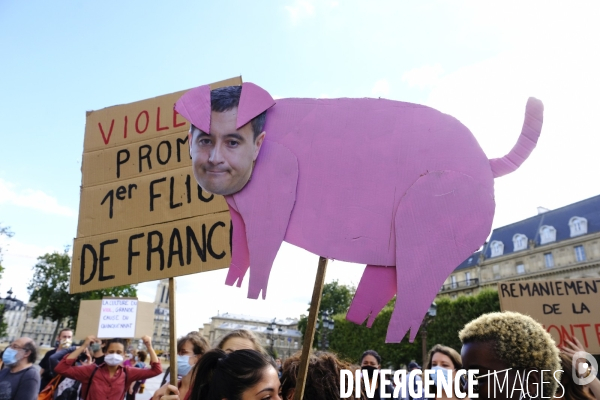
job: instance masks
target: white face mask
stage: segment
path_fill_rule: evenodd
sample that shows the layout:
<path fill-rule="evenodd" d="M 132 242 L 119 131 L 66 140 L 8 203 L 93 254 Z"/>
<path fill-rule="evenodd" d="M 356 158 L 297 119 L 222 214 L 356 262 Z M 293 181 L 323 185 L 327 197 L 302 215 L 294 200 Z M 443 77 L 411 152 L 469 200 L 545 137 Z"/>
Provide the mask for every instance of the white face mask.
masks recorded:
<path fill-rule="evenodd" d="M 111 366 L 116 366 L 122 363 L 123 361 L 123 356 L 115 353 L 105 354 L 104 362 L 108 365 Z"/>

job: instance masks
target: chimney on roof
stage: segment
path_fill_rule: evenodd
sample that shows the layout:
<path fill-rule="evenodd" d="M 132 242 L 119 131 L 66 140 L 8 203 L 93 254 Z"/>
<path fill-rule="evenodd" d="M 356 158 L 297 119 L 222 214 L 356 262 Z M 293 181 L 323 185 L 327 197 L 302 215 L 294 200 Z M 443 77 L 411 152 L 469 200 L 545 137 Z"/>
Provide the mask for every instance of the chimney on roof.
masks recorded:
<path fill-rule="evenodd" d="M 537 210 L 538 215 L 545 213 L 552 210 L 549 209 L 541 206 L 539 206 L 538 205 Z"/>

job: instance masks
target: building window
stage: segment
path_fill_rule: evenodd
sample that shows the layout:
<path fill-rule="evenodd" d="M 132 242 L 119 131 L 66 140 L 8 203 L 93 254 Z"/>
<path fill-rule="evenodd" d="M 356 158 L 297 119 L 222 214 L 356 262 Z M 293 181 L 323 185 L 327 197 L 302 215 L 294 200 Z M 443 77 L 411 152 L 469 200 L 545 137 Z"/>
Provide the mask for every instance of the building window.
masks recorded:
<path fill-rule="evenodd" d="M 556 229 L 551 226 L 545 225 L 541 227 L 539 231 L 540 235 L 540 244 L 543 245 L 549 243 L 555 242 L 556 240 Z"/>
<path fill-rule="evenodd" d="M 490 243 L 491 253 L 491 257 L 495 257 L 503 255 L 504 245 L 501 241 L 493 241 Z"/>
<path fill-rule="evenodd" d="M 471 274 L 470 272 L 466 272 L 465 275 L 465 280 L 466 286 L 470 286 L 471 282 Z"/>
<path fill-rule="evenodd" d="M 527 247 L 527 238 L 524 234 L 520 234 L 518 233 L 513 236 L 513 250 L 514 252 L 522 250 L 525 250 Z"/>
<path fill-rule="evenodd" d="M 456 276 L 452 275 L 451 278 L 451 288 L 453 289 L 457 288 L 457 285 Z"/>
<path fill-rule="evenodd" d="M 547 268 L 550 268 L 554 267 L 554 263 L 553 254 L 551 253 L 545 253 L 544 256 L 545 264 Z"/>
<path fill-rule="evenodd" d="M 524 274 L 525 272 L 525 267 L 523 263 L 520 263 L 516 265 L 516 270 L 517 274 Z"/>
<path fill-rule="evenodd" d="M 494 265 L 493 267 L 493 271 L 494 279 L 499 279 L 501 278 L 500 269 L 499 265 Z"/>
<path fill-rule="evenodd" d="M 570 237 L 574 237 L 582 235 L 587 234 L 587 219 L 582 217 L 580 217 L 574 216 L 576 217 L 572 217 L 569 221 L 570 233 Z"/>
<path fill-rule="evenodd" d="M 580 246 L 575 246 L 574 250 L 575 250 L 576 261 L 578 262 L 582 262 L 586 260 L 586 256 L 584 248 L 582 245 L 578 245 Z"/>

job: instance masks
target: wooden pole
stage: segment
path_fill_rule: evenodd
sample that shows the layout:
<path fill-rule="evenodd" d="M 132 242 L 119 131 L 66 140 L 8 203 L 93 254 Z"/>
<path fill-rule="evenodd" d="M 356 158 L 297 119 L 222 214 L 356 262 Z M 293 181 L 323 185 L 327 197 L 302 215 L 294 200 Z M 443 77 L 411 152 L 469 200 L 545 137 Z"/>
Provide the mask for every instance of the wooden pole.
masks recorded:
<path fill-rule="evenodd" d="M 309 357 L 313 343 L 321 300 L 328 260 L 320 256 L 315 282 L 308 319 L 303 345 L 300 364 L 296 381 L 294 400 L 302 400 L 304 392 L 308 371 Z"/>
<path fill-rule="evenodd" d="M 170 384 L 176 387 L 178 382 L 177 377 L 177 348 L 176 325 L 176 304 L 175 281 L 172 277 L 169 280 L 169 333 L 170 337 L 169 348 L 170 372 Z"/>

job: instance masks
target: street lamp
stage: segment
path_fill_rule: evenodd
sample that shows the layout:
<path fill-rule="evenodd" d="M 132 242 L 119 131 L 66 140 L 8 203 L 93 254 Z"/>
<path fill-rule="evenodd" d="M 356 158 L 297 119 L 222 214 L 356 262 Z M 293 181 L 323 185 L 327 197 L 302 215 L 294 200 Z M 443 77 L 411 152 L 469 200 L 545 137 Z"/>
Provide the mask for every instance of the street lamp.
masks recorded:
<path fill-rule="evenodd" d="M 321 330 L 320 328 L 321 334 L 321 345 L 318 347 L 322 350 L 325 350 L 329 348 L 328 336 L 330 332 L 334 329 L 334 320 L 331 318 L 329 318 L 329 314 L 326 312 L 321 313 Z M 319 328 L 319 324 L 317 322 L 317 329 Z"/>
<path fill-rule="evenodd" d="M 432 303 L 429 308 L 425 317 L 421 325 L 422 351 L 422 365 L 424 369 L 427 362 L 427 342 L 426 344 L 427 333 L 426 328 L 432 318 L 436 316 L 437 311 L 437 307 L 435 303 Z"/>
<path fill-rule="evenodd" d="M 276 318 L 273 318 L 273 319 L 266 328 L 267 332 L 267 338 L 269 342 L 270 348 L 270 352 L 271 356 L 275 357 L 274 348 L 274 343 L 275 333 L 280 330 L 277 326 L 275 320 L 276 322 Z"/>

